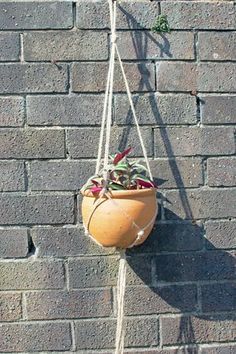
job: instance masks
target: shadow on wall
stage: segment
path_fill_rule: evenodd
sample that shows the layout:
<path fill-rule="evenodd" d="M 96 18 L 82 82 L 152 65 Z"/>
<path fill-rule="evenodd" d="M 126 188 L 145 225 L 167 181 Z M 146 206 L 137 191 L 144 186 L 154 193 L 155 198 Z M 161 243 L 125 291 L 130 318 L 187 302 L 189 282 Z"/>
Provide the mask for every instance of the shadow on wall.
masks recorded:
<path fill-rule="evenodd" d="M 166 208 L 165 213 L 169 219 L 174 219 L 174 223 L 168 222 L 159 224 L 144 245 L 135 248 L 127 252 L 127 260 L 130 266 L 146 285 L 150 286 L 150 277 L 143 268 L 137 261 L 137 255 L 144 253 L 153 255 L 155 278 L 155 286 L 149 288 L 178 312 L 184 314 L 179 320 L 178 333 L 172 344 L 195 344 L 199 342 L 195 337 L 194 317 L 209 321 L 223 321 L 232 318 L 232 314 L 226 312 L 235 309 L 235 300 L 236 286 L 232 283 L 217 284 L 217 281 L 230 281 L 235 280 L 235 258 L 225 251 L 216 249 L 211 243 L 204 238 L 202 226 L 194 222 L 192 213 L 181 175 L 175 160 L 171 159 L 169 163 L 172 173 L 178 186 L 181 190 L 180 197 L 187 221 L 182 219 Z M 132 31 L 132 39 L 137 57 L 145 58 L 147 53 L 147 39 L 152 40 L 160 48 L 160 57 L 172 58 L 170 44 L 165 35 L 159 35 L 162 41 L 158 42 L 148 31 Z M 173 285 L 192 285 L 195 290 L 193 294 L 196 298 L 195 308 L 190 311 L 187 307 L 184 299 L 173 296 L 165 290 L 165 285 Z M 158 101 L 155 106 L 150 97 L 150 105 L 157 124 L 162 125 L 161 136 L 168 156 L 174 156 L 172 148 L 167 131 L 163 125 L 163 121 L 158 109 Z M 126 147 L 133 119 L 131 110 L 128 111 L 125 123 L 128 127 L 124 131 L 119 148 L 120 152 Z M 153 91 L 150 84 L 145 77 L 149 75 L 142 75 L 137 92 L 142 90 Z M 130 29 L 136 20 L 119 5 L 119 9 L 126 15 Z M 185 353 L 198 353 L 198 348 L 186 348 Z M 199 302 L 203 295 L 207 298 L 206 302 Z M 141 74 L 143 73 L 143 62 L 139 69 Z M 134 105 L 138 102 L 139 97 L 135 96 Z"/>
<path fill-rule="evenodd" d="M 201 323 L 194 325 L 196 318 L 209 322 L 210 321 L 219 322 L 219 327 L 214 327 L 215 331 L 224 332 L 224 321 L 233 319 L 232 313 L 226 311 L 234 311 L 236 307 L 236 295 L 235 274 L 236 262 L 234 257 L 229 253 L 223 250 L 216 249 L 213 244 L 204 238 L 204 231 L 201 225 L 180 218 L 169 210 L 164 210 L 170 214 L 173 213 L 174 223 L 158 223 L 150 236 L 143 245 L 139 246 L 127 251 L 127 261 L 130 267 L 146 286 L 165 303 L 165 307 L 164 311 L 160 310 L 160 313 L 172 313 L 181 315 L 178 322 L 173 323 L 166 329 L 177 331 L 178 335 L 171 335 L 172 345 L 199 344 L 199 339 L 195 337 L 195 330 L 198 334 Z M 152 279 L 150 282 L 150 276 L 144 258 L 140 263 L 139 258 L 142 254 L 152 259 Z M 184 352 L 193 354 L 198 353 L 198 348 L 186 348 Z M 209 340 L 211 339 L 212 333 L 210 328 Z M 153 312 L 148 314 L 154 314 L 156 311 L 150 308 Z M 166 333 L 167 340 L 169 340 L 168 333 Z M 145 298 L 139 300 L 145 302 Z M 206 331 L 208 328 L 203 325 Z M 173 321 L 172 317 L 169 321 Z"/>
<path fill-rule="evenodd" d="M 163 41 L 163 43 L 157 41 L 152 34 L 146 31 L 145 32 L 139 31 L 132 31 L 132 39 L 135 50 L 137 57 L 145 58 L 147 54 L 147 42 L 148 38 L 152 40 L 160 49 L 160 57 L 164 57 L 164 53 L 167 57 L 171 58 L 172 56 L 170 48 L 170 44 L 168 40 L 165 35 L 161 34 L 159 35 Z M 164 144 L 167 156 L 174 156 L 173 150 L 171 146 L 170 140 L 168 136 L 167 130 L 163 125 L 164 123 L 158 108 L 158 102 L 155 100 L 155 104 L 150 96 L 149 101 L 152 111 L 153 115 L 156 119 L 156 124 L 163 126 L 160 130 L 160 134 Z M 129 108 L 124 124 L 127 125 L 127 129 L 124 129 L 120 142 L 118 149 L 119 151 L 123 151 L 126 148 L 131 128 L 131 121 L 133 121 L 132 112 Z M 179 169 L 175 160 L 173 159 L 168 161 L 173 175 L 178 183 L 178 187 L 183 188 L 184 186 Z M 140 70 L 141 78 L 137 92 L 138 91 L 143 91 L 143 88 L 146 87 L 147 91 L 153 91 L 149 81 L 145 78 L 149 75 L 143 75 L 143 66 L 146 63 L 142 63 L 142 66 L 138 66 L 139 70 Z M 180 197 L 185 210 L 186 215 L 188 219 L 192 219 L 192 216 L 190 212 L 190 208 L 187 196 L 184 190 Z M 128 23 L 130 28 L 136 28 L 133 25 L 136 21 L 133 16 L 128 13 L 123 9 L 121 5 L 118 5 L 120 10 L 125 14 Z M 140 97 L 136 96 L 134 102 L 134 106 L 136 106 Z M 147 73 L 149 68 L 146 68 Z M 156 182 L 159 183 L 158 179 Z"/>

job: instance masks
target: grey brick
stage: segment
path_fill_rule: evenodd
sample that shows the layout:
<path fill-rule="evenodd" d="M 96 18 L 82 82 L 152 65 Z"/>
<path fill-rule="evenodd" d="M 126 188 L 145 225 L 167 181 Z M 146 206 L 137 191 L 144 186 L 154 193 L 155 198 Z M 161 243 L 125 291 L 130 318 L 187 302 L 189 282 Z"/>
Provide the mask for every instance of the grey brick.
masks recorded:
<path fill-rule="evenodd" d="M 109 349 L 114 348 L 115 344 L 114 337 L 115 339 L 116 324 L 115 320 L 111 319 L 105 320 L 89 320 L 85 322 L 81 321 L 76 322 L 75 332 L 77 348 L 80 350 L 85 349 Z M 154 346 L 158 345 L 159 340 L 158 335 L 158 321 L 156 318 L 145 317 L 141 318 L 127 319 L 126 326 L 125 347 L 133 347 Z"/>
<path fill-rule="evenodd" d="M 155 157 L 188 156 L 203 155 L 230 155 L 235 153 L 234 132 L 233 127 L 172 127 L 168 128 L 163 128 L 155 129 L 154 134 L 154 149 Z"/>
<path fill-rule="evenodd" d="M 29 261 L 7 262 L 0 262 L 0 268 L 1 272 L 0 285 L 1 290 L 9 290 L 16 289 L 14 290 L 33 289 L 35 290 L 40 289 L 61 289 L 64 285 L 64 272 L 63 265 L 61 261 L 33 261 L 27 260 Z"/>
<path fill-rule="evenodd" d="M 234 221 L 208 221 L 206 224 L 206 237 L 209 242 L 207 243 L 207 247 L 208 249 L 221 248 L 225 249 L 230 248 L 236 248 L 236 240 L 235 236 L 236 232 L 236 222 Z"/>
<path fill-rule="evenodd" d="M 220 346 L 221 345 L 214 346 L 213 344 L 213 346 L 201 347 L 201 353 L 204 354 L 234 354 L 236 350 L 236 345 L 226 345 L 228 344 Z"/>
<path fill-rule="evenodd" d="M 118 257 L 99 257 L 101 258 L 86 259 L 88 258 L 78 259 L 74 259 L 69 261 L 69 280 L 70 288 L 77 288 L 96 287 L 116 285 L 117 276 L 118 268 Z"/>
<path fill-rule="evenodd" d="M 0 320 L 1 322 L 8 321 L 13 321 L 21 319 L 22 315 L 21 300 L 21 294 L 7 293 L 1 293 L 0 296 Z"/>
<path fill-rule="evenodd" d="M 184 348 L 172 349 L 149 349 L 151 350 L 141 349 L 139 350 L 135 349 L 123 352 L 126 354 L 132 353 L 135 354 L 176 354 L 176 350 L 178 350 L 178 354 L 186 354 L 186 349 L 188 354 L 196 354 L 196 348 L 192 347 L 187 347 L 185 346 Z M 109 353 L 104 353 L 107 354 L 111 354 Z M 166 0 L 162 0 L 164 1 Z M 95 354 L 94 352 L 93 354 Z"/>
<path fill-rule="evenodd" d="M 0 350 L 3 352 L 7 352 L 16 353 L 28 351 L 40 351 L 63 350 L 69 350 L 71 346 L 70 323 L 22 323 L 20 324 L 5 324 L 0 327 Z"/>
<path fill-rule="evenodd" d="M 208 182 L 209 187 L 210 186 L 235 186 L 236 184 L 236 158 L 211 158 L 207 160 Z"/>
<path fill-rule="evenodd" d="M 236 196 L 236 189 L 200 189 L 202 190 L 186 191 L 170 191 L 166 193 L 166 197 L 168 202 L 166 206 L 165 215 L 167 219 L 177 219 L 181 218 L 186 219 L 198 219 L 213 218 L 211 219 L 234 217 L 236 216 L 236 206 L 234 201 Z"/>
<path fill-rule="evenodd" d="M 45 32 L 39 31 L 41 32 L 25 33 L 24 36 L 24 57 L 26 61 L 63 61 L 86 60 L 107 60 L 108 56 L 107 33 L 103 32 L 83 31 L 71 31 L 67 32 L 61 31 L 55 31 Z"/>
<path fill-rule="evenodd" d="M 201 119 L 203 124 L 216 124 L 235 123 L 235 113 L 236 99 L 236 95 L 229 96 L 211 95 L 202 95 L 200 100 L 201 106 Z"/>
<path fill-rule="evenodd" d="M 68 138 L 67 136 L 69 154 L 73 158 L 77 158 L 84 157 L 88 158 L 97 156 L 97 148 L 99 140 L 100 129 L 92 128 L 82 128 L 80 129 L 72 129 L 68 130 Z M 119 150 L 122 150 L 129 145 L 134 149 L 130 154 L 130 156 L 143 156 L 142 150 L 140 144 L 137 144 L 138 136 L 136 128 L 126 127 L 122 128 L 114 126 L 111 131 L 111 141 L 110 152 L 114 153 Z M 141 128 L 142 135 L 147 152 L 148 156 L 152 156 L 152 145 L 151 143 L 152 139 L 151 132 L 152 134 L 151 128 L 147 127 Z"/>
<path fill-rule="evenodd" d="M 77 92 L 98 92 L 105 91 L 107 76 L 108 69 L 108 65 L 106 62 L 86 63 L 74 63 L 72 66 L 72 91 Z M 125 63 L 124 68 L 127 78 L 129 82 L 129 86 L 131 91 L 138 91 L 142 92 L 155 90 L 155 81 L 154 64 L 148 63 Z M 118 62 L 115 66 L 114 81 L 114 90 L 119 92 L 126 91 L 121 71 Z"/>
<path fill-rule="evenodd" d="M 188 316 L 180 317 L 162 318 L 162 328 L 163 344 L 172 344 L 197 343 L 224 342 L 234 340 L 235 320 L 234 316 L 216 315 L 215 318 L 212 314 L 212 316 L 202 316 L 201 318 Z M 187 335 L 182 333 L 180 335 L 180 328 L 191 328 L 191 331 Z"/>
<path fill-rule="evenodd" d="M 13 33 L 4 32 L 0 33 L 0 61 L 19 61 L 20 51 L 20 39 L 19 34 Z M 0 15 L 1 17 L 1 13 L 0 11 Z"/>
<path fill-rule="evenodd" d="M 10 161 L 0 161 L 0 191 L 21 191 L 25 190 L 24 171 L 24 165 L 22 162 Z"/>
<path fill-rule="evenodd" d="M 1 93 L 30 93 L 34 92 L 38 93 L 51 92 L 58 92 L 58 93 L 67 91 L 67 69 L 65 64 L 60 65 L 60 66 L 52 64 L 47 63 L 21 64 L 14 63 L 10 64 L 0 64 L 0 89 Z"/>
<path fill-rule="evenodd" d="M 27 255 L 28 251 L 28 239 L 27 230 L 25 229 L 0 229 L 0 258 L 13 258 L 24 257 Z"/>
<path fill-rule="evenodd" d="M 179 2 L 166 1 L 161 4 L 162 13 L 167 14 L 169 22 L 172 29 L 223 29 L 234 29 L 235 25 L 235 14 L 234 9 L 233 2 L 224 1 L 220 2 L 208 1 L 204 2 L 194 1 L 177 1 Z"/>
<path fill-rule="evenodd" d="M 90 238 L 85 236 L 84 229 L 79 227 L 61 227 L 45 228 L 41 227 L 32 229 L 31 234 L 39 257 L 46 256 L 58 257 L 90 255 L 100 255 L 105 254 L 114 253 L 114 248 L 102 248 L 96 245 Z"/>
<path fill-rule="evenodd" d="M 147 285 L 151 285 L 152 281 L 152 260 L 153 260 L 151 256 L 140 255 L 138 256 L 137 254 L 137 257 L 132 256 L 127 258 L 128 266 L 129 264 L 127 271 L 127 285 L 143 285 L 144 283 Z"/>
<path fill-rule="evenodd" d="M 124 352 L 126 354 L 134 353 L 137 354 L 176 354 L 176 349 L 147 349 L 139 349 L 135 348 L 137 349 L 130 349 Z M 185 354 L 186 352 L 186 350 L 188 350 L 188 354 L 196 354 L 196 351 L 191 347 L 187 347 L 179 349 L 178 347 L 178 354 Z M 111 352 L 109 353 L 103 353 L 106 354 L 112 354 Z M 95 352 L 92 354 L 96 354 Z"/>
<path fill-rule="evenodd" d="M 126 0 L 121 2 L 117 8 L 117 29 L 139 29 L 146 28 L 150 29 L 155 21 L 156 17 L 159 13 L 158 4 L 155 2 L 147 2 L 144 0 L 138 1 L 134 1 Z M 77 3 L 77 26 L 80 28 L 93 29 L 91 28 L 102 29 L 110 27 L 109 12 L 109 8 L 105 0 L 98 0 L 92 1 L 82 0 Z"/>
<path fill-rule="evenodd" d="M 175 159 L 165 159 L 151 160 L 150 163 L 153 175 L 159 188 L 165 188 L 192 187 L 198 187 L 203 184 L 203 180 L 202 165 L 201 159 L 197 158 L 179 158 Z"/>
<path fill-rule="evenodd" d="M 201 225 L 190 222 L 185 222 L 183 223 L 173 223 L 163 224 L 159 223 L 155 225 L 151 234 L 142 246 L 136 247 L 128 252 L 135 253 L 141 253 L 174 252 L 196 250 L 201 250 L 203 246 L 203 231 Z"/>
<path fill-rule="evenodd" d="M 110 257 L 98 257 L 78 259 L 74 259 L 69 262 L 69 280 L 70 288 L 102 287 L 116 285 L 117 279 L 118 266 L 119 262 L 117 256 Z M 138 257 L 129 259 L 129 264 L 127 278 L 127 283 L 131 285 L 137 285 L 142 283 L 142 277 L 149 285 L 151 282 L 151 257 L 138 256 Z"/>
<path fill-rule="evenodd" d="M 157 64 L 157 90 L 161 92 L 164 91 L 169 92 L 174 91 L 172 92 L 177 92 L 188 91 L 186 92 L 196 91 L 197 87 L 197 78 L 196 65 L 193 63 L 181 62 L 183 63 L 173 62 L 162 62 Z"/>
<path fill-rule="evenodd" d="M 19 97 L 0 97 L 0 126 L 3 127 L 19 127 L 23 125 L 24 119 L 24 102 L 23 98 Z"/>
<path fill-rule="evenodd" d="M 73 223 L 74 219 L 74 199 L 72 195 L 28 195 L 30 196 L 9 194 L 0 196 L 0 202 L 1 206 L 0 213 L 0 224 L 4 225 L 11 224 L 54 224 Z"/>
<path fill-rule="evenodd" d="M 196 99 L 192 96 L 188 95 L 164 94 L 138 94 L 133 96 L 133 100 L 139 124 L 154 124 L 158 125 L 187 124 L 192 124 L 196 123 Z M 126 94 L 115 94 L 115 119 L 118 124 L 135 124 L 130 108 L 129 101 Z"/>
<path fill-rule="evenodd" d="M 156 256 L 156 281 L 161 283 L 166 282 L 200 281 L 219 280 L 235 280 L 236 276 L 235 271 L 235 260 L 234 253 L 217 251 L 207 251 L 209 252 L 196 253 L 160 255 Z"/>
<path fill-rule="evenodd" d="M 0 132 L 0 158 L 29 158 L 27 159 L 36 158 L 61 158 L 65 156 L 64 137 L 64 130 L 40 129 L 21 129 L 17 130 L 13 129 L 2 129 Z"/>
<path fill-rule="evenodd" d="M 179 92 L 183 91 L 216 92 L 235 92 L 235 87 L 236 67 L 235 63 L 200 63 L 197 67 L 194 63 L 166 62 L 157 63 L 157 91 L 174 91 Z"/>
<path fill-rule="evenodd" d="M 138 315 L 166 313 L 173 313 L 181 311 L 186 312 L 191 311 L 195 311 L 197 306 L 197 290 L 195 286 L 189 285 L 184 286 L 175 286 L 153 287 L 127 287 L 125 295 L 125 315 Z"/>
<path fill-rule="evenodd" d="M 170 34 L 166 34 L 162 35 L 146 31 L 140 32 L 128 31 L 123 32 L 118 32 L 118 39 L 117 41 L 120 54 L 122 59 L 128 60 L 159 59 L 173 59 L 178 60 L 189 59 L 194 59 L 194 49 L 193 45 L 194 41 L 194 37 L 192 32 L 173 32 Z"/>
<path fill-rule="evenodd" d="M 214 61 L 229 60 L 236 60 L 236 49 L 234 44 L 236 41 L 236 32 L 200 32 L 198 37 L 199 49 L 199 54 L 200 60 L 210 60 Z"/>
<path fill-rule="evenodd" d="M 236 63 L 201 63 L 198 68 L 197 86 L 197 90 L 201 92 L 235 92 L 236 80 Z"/>
<path fill-rule="evenodd" d="M 95 172 L 95 163 L 91 161 L 86 161 L 64 161 L 58 162 L 36 161 L 32 162 L 30 166 L 30 184 L 32 190 L 68 190 L 68 191 L 80 189 L 90 176 L 92 176 Z"/>
<path fill-rule="evenodd" d="M 64 1 L 40 1 L 35 3 L 34 1 L 22 2 L 10 2 L 4 1 L 0 3 L 0 29 L 20 29 L 46 29 L 71 28 L 73 23 L 72 18 L 72 2 Z"/>
<path fill-rule="evenodd" d="M 234 311 L 236 308 L 236 301 L 235 297 L 236 289 L 236 285 L 233 283 L 226 283 L 222 284 L 217 284 L 203 285 L 201 289 L 202 303 L 202 310 L 205 312 L 209 312 L 230 311 Z"/>
<path fill-rule="evenodd" d="M 26 302 L 28 319 L 32 320 L 45 319 L 51 319 L 80 318 L 103 317 L 110 316 L 112 311 L 111 304 L 111 289 L 96 289 L 92 290 L 83 290 L 67 292 L 65 291 L 58 291 L 36 292 L 26 294 Z"/>
<path fill-rule="evenodd" d="M 29 125 L 54 125 L 52 126 L 76 125 L 80 126 L 87 125 L 92 126 L 101 124 L 104 96 L 102 95 L 91 95 L 83 94 L 81 95 L 75 95 L 71 96 L 65 95 L 59 95 L 55 96 L 51 95 L 29 96 L 27 98 L 27 121 Z"/>

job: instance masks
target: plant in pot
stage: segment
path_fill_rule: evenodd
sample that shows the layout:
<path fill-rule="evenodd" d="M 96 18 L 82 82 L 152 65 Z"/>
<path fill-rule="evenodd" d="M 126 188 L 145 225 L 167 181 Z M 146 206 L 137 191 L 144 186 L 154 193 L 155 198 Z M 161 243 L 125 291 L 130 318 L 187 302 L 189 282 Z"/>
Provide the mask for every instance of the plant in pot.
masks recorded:
<path fill-rule="evenodd" d="M 157 215 L 156 186 L 147 175 L 147 169 L 137 161 L 132 161 L 127 157 L 131 150 L 130 147 L 124 151 L 110 156 L 109 163 L 106 173 L 108 178 L 104 179 L 104 172 L 102 171 L 97 175 L 90 177 L 85 185 L 80 189 L 83 195 L 82 208 L 82 214 L 84 225 L 88 233 L 98 243 L 105 247 L 109 247 L 128 248 L 143 243 L 151 232 Z"/>

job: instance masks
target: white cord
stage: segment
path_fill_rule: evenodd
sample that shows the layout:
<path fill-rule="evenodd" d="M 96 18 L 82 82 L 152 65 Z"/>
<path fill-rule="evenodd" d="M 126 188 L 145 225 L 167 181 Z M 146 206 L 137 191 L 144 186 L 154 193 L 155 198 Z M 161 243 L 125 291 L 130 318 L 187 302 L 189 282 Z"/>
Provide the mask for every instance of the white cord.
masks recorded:
<path fill-rule="evenodd" d="M 143 153 L 147 167 L 149 175 L 151 180 L 153 180 L 152 174 L 149 163 L 145 146 L 143 141 L 141 132 L 138 121 L 134 106 L 130 90 L 126 75 L 124 69 L 120 54 L 118 48 L 117 44 L 115 44 L 116 51 L 119 62 L 121 69 L 125 85 L 127 93 L 128 98 L 130 103 L 130 105 L 134 118 L 138 133 L 139 138 L 141 145 Z"/>

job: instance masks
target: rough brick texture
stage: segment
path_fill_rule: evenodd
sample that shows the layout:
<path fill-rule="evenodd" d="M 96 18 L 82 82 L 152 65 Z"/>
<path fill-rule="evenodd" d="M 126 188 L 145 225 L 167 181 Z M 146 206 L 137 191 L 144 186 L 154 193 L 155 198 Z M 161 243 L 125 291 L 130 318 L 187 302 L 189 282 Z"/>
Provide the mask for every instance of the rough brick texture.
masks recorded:
<path fill-rule="evenodd" d="M 56 31 L 54 32 L 38 32 L 26 33 L 24 36 L 24 56 L 26 61 L 49 61 L 53 60 L 58 61 L 91 60 L 106 60 L 108 57 L 107 38 L 107 34 L 103 32 L 84 31 L 72 32 Z M 80 50 L 76 49 L 80 47 Z M 96 46 L 93 44 L 96 43 Z"/>
<path fill-rule="evenodd" d="M 48 95 L 27 96 L 27 108 L 28 112 L 27 119 L 27 124 L 34 126 L 71 126 L 101 125 L 102 108 L 104 99 L 103 95 L 85 95 L 58 95 L 54 96 Z M 52 105 L 55 109 L 51 110 Z M 91 101 L 94 103 L 91 105 Z"/>
<path fill-rule="evenodd" d="M 1 207 L 0 216 L 1 224 L 5 225 L 12 224 L 56 224 L 73 223 L 74 219 L 74 201 L 72 195 L 54 195 L 46 194 L 40 195 L 36 194 L 27 196 L 28 195 L 23 195 L 3 194 L 0 198 Z"/>
<path fill-rule="evenodd" d="M 0 321 L 4 322 L 5 321 L 16 321 L 22 318 L 21 296 L 21 294 L 7 293 L 4 293 L 0 294 Z"/>
<path fill-rule="evenodd" d="M 19 127 L 23 125 L 24 121 L 24 102 L 23 98 L 19 97 L 1 97 L 0 100 L 0 127 Z"/>
<path fill-rule="evenodd" d="M 201 113 L 201 119 L 203 124 L 213 124 L 211 125 L 218 124 L 235 123 L 235 114 L 236 96 L 234 95 L 229 96 L 211 95 L 200 95 Z"/>
<path fill-rule="evenodd" d="M 28 308 L 28 315 L 29 319 L 44 319 L 71 318 L 106 317 L 111 315 L 111 289 L 105 289 L 103 290 L 83 290 L 68 292 L 62 292 L 56 291 L 39 293 L 30 293 L 26 295 L 26 299 Z M 93 307 L 94 301 L 98 303 L 98 307 Z"/>
<path fill-rule="evenodd" d="M 108 64 L 103 62 L 93 63 L 84 63 L 77 63 L 73 64 L 72 69 L 72 92 L 99 92 L 105 91 L 107 74 L 108 70 Z M 154 91 L 155 89 L 155 69 L 153 63 L 142 64 L 144 63 L 125 63 L 124 66 L 127 77 L 129 81 L 130 90 L 133 91 L 141 91 L 139 92 Z M 126 91 L 124 82 L 120 68 L 117 65 L 115 69 L 115 74 L 114 90 L 120 92 L 124 92 Z"/>
<path fill-rule="evenodd" d="M 1 326 L 0 331 L 0 350 L 3 352 L 7 352 L 18 353 L 26 350 L 31 352 L 40 351 L 50 351 L 69 350 L 71 347 L 71 338 L 70 327 L 69 323 L 28 323 L 26 324 L 6 324 Z M 17 339 L 20 338 L 20 341 Z"/>
<path fill-rule="evenodd" d="M 19 93 L 36 92 L 40 93 L 45 92 L 67 92 L 67 72 L 65 64 L 58 66 L 54 64 L 45 63 L 41 64 L 15 64 L 0 64 L 0 74 L 2 79 L 0 85 L 0 89 L 2 93 Z"/>
<path fill-rule="evenodd" d="M 40 29 L 54 29 L 62 28 L 66 29 L 72 27 L 73 22 L 72 13 L 72 2 L 68 1 L 56 2 L 58 1 L 28 2 L 24 2 L 21 4 L 18 2 L 11 3 L 2 1 L 0 5 L 1 6 L 0 17 L 0 29 L 5 30 Z"/>
<path fill-rule="evenodd" d="M 11 158 L 16 158 L 20 159 L 25 158 L 31 159 L 38 158 L 62 158 L 65 156 L 64 137 L 64 130 L 49 130 L 44 129 L 40 130 L 36 129 L 0 129 L 0 158 L 4 159 Z"/>
<path fill-rule="evenodd" d="M 115 343 L 117 304 L 117 281 L 119 252 L 114 248 L 101 248 L 85 235 L 82 223 L 80 189 L 87 179 L 94 174 L 103 109 L 108 67 L 111 54 L 109 8 L 107 0 L 46 0 L 8 1 L 0 1 L 0 353 L 45 354 L 113 354 Z M 235 252 L 236 248 L 236 160 L 235 156 L 236 98 L 236 17 L 235 0 L 119 0 L 117 5 L 117 42 L 129 83 L 141 131 L 155 181 L 158 186 L 158 217 L 150 236 L 143 245 L 127 250 L 127 284 L 125 296 L 125 354 L 236 354 L 236 300 Z M 116 59 L 115 72 L 110 154 L 132 145 L 131 158 L 144 159 L 121 72 Z M 164 34 L 154 33 L 151 29 L 158 14 L 168 15 L 171 32 Z"/>
<path fill-rule="evenodd" d="M 20 53 L 20 39 L 19 34 L 15 33 L 2 32 L 1 34 L 0 32 L 0 61 L 19 61 Z"/>
<path fill-rule="evenodd" d="M 23 162 L 19 161 L 0 161 L 0 191 L 21 191 L 25 190 L 25 181 L 24 170 L 24 166 Z"/>
<path fill-rule="evenodd" d="M 27 230 L 25 229 L 0 229 L 0 257 L 3 258 L 22 258 L 26 256 L 28 252 L 28 239 Z"/>
<path fill-rule="evenodd" d="M 6 290 L 37 289 L 58 289 L 64 287 L 64 273 L 63 266 L 62 262 L 58 261 L 50 262 L 52 261 L 44 261 L 26 262 L 22 260 L 17 263 L 17 269 L 14 262 L 1 262 L 0 267 L 2 276 L 0 282 L 1 290 Z"/>
<path fill-rule="evenodd" d="M 190 95 L 158 94 L 138 94 L 133 96 L 133 100 L 136 112 L 137 113 L 140 125 L 145 125 L 152 124 L 158 125 L 193 124 L 197 122 L 196 111 L 196 99 Z M 130 111 L 129 101 L 126 94 L 117 94 L 115 97 L 115 120 L 118 125 L 135 124 L 133 117 Z"/>
<path fill-rule="evenodd" d="M 199 34 L 199 55 L 201 60 L 210 60 L 208 61 L 215 60 L 221 61 L 228 60 L 235 60 L 236 55 L 236 51 L 235 47 L 233 43 L 234 43 L 236 39 L 235 32 L 208 32 L 203 32 Z"/>
<path fill-rule="evenodd" d="M 193 343 L 216 342 L 222 342 L 229 341 L 231 337 L 235 331 L 235 317 L 228 317 L 227 319 L 225 315 L 214 316 L 203 316 L 202 318 L 188 317 L 175 317 L 177 318 L 167 317 L 162 319 L 162 329 L 163 339 L 165 344 Z M 179 328 L 187 328 L 190 324 L 192 332 L 180 334 L 179 332 Z"/>

